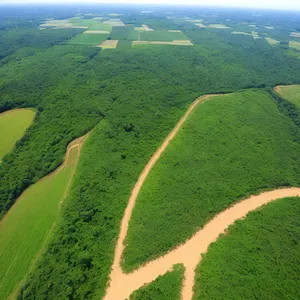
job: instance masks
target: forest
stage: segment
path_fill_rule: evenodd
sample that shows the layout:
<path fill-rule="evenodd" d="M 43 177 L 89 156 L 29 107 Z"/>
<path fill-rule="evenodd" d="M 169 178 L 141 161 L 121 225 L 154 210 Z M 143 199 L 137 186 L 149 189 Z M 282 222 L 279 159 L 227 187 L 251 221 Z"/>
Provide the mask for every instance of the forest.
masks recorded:
<path fill-rule="evenodd" d="M 300 246 L 299 242 L 300 230 L 299 216 L 300 210 L 300 198 L 285 198 L 270 203 L 256 211 L 249 213 L 245 219 L 238 221 L 229 227 L 227 232 L 209 247 L 208 251 L 203 257 L 197 270 L 196 281 L 193 300 L 200 299 L 297 299 L 300 289 L 297 280 L 299 272 L 299 256 Z"/>
<path fill-rule="evenodd" d="M 182 30 L 186 36 L 194 42 L 195 47 L 152 46 L 128 47 L 126 41 L 114 51 L 87 46 L 67 44 L 81 29 L 39 30 L 32 25 L 21 18 L 10 22 L 4 18 L 0 18 L 2 42 L 0 48 L 0 112 L 19 107 L 31 107 L 37 110 L 36 118 L 23 137 L 11 152 L 4 157 L 0 165 L 0 217 L 4 215 L 22 192 L 61 164 L 69 141 L 93 130 L 83 149 L 71 190 L 63 208 L 60 220 L 52 239 L 36 268 L 22 288 L 19 299 L 57 298 L 62 299 L 97 299 L 104 295 L 121 219 L 131 191 L 144 165 L 185 111 L 191 102 L 201 95 L 211 93 L 228 93 L 247 88 L 263 88 L 283 84 L 300 84 L 300 62 L 297 58 L 286 54 L 286 49 L 271 46 L 264 40 L 254 41 L 247 37 L 230 35 L 214 30 L 203 30 L 189 24 L 182 26 L 165 18 L 152 17 L 147 24 L 156 29 Z M 53 13 L 46 17 L 69 18 L 74 12 L 63 11 L 59 17 Z M 20 30 L 34 36 L 23 41 Z M 132 23 L 143 24 L 144 20 L 131 16 Z M 123 23 L 129 17 L 123 16 Z M 290 130 L 296 127 L 290 124 Z"/>

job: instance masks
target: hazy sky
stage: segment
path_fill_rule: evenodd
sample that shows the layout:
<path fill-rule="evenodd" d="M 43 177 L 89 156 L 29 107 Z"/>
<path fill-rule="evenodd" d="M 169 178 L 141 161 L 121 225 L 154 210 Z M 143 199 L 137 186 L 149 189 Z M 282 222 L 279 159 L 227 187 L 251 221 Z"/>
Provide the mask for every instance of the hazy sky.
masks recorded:
<path fill-rule="evenodd" d="M 79 3 L 83 4 L 90 3 L 124 3 L 147 4 L 151 3 L 158 4 L 173 4 L 196 5 L 223 6 L 247 7 L 258 8 L 283 9 L 294 9 L 300 10 L 300 0 L 0 0 L 0 3 Z"/>

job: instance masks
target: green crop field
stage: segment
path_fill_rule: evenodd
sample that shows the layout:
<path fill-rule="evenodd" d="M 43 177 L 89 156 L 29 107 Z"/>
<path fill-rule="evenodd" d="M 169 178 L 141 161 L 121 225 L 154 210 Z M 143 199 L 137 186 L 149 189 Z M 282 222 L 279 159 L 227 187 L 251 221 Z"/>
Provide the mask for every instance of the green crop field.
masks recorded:
<path fill-rule="evenodd" d="M 154 281 L 144 287 L 143 287 L 131 294 L 129 300 L 171 300 L 169 299 L 176 300 L 181 300 L 181 289 L 184 276 L 184 267 L 181 265 L 175 265 L 172 271 L 168 272 L 164 275 L 159 277 Z"/>
<path fill-rule="evenodd" d="M 69 44 L 88 45 L 99 45 L 108 38 L 108 34 L 94 34 L 96 33 L 90 34 L 84 33 L 79 35 L 78 35 L 70 40 L 69 43 Z"/>
<path fill-rule="evenodd" d="M 278 111 L 275 101 L 266 92 L 252 90 L 215 97 L 196 107 L 174 139 L 167 148 L 151 171 L 142 188 L 137 200 L 129 226 L 127 238 L 127 245 L 124 256 L 124 268 L 129 271 L 143 263 L 168 251 L 178 244 L 183 242 L 217 213 L 227 208 L 230 204 L 258 191 L 272 189 L 282 186 L 299 185 L 300 157 L 300 131 L 292 121 Z"/>
<path fill-rule="evenodd" d="M 300 108 L 300 85 L 293 85 L 289 86 L 284 86 L 280 87 L 279 93 L 281 97 L 290 101 Z"/>
<path fill-rule="evenodd" d="M 187 37 L 181 32 L 171 32 L 164 30 L 159 30 L 155 31 L 141 31 L 140 33 L 140 37 L 141 41 L 164 41 L 183 40 L 187 40 Z"/>
<path fill-rule="evenodd" d="M 285 198 L 273 202 L 253 212 L 250 212 L 246 218 L 238 221 L 228 229 L 227 233 L 210 246 L 196 271 L 196 283 L 194 287 L 195 294 L 193 299 L 233 299 L 298 299 L 300 292 L 299 278 L 300 268 L 299 260 L 300 246 L 299 240 L 300 234 L 300 198 Z"/>
<path fill-rule="evenodd" d="M 72 148 L 66 165 L 56 173 L 45 178 L 30 187 L 25 191 L 3 219 L 0 224 L 0 299 L 6 299 L 25 277 L 31 265 L 45 242 L 48 233 L 52 225 L 55 221 L 57 217 L 58 205 L 63 198 L 76 163 L 78 148 Z"/>
<path fill-rule="evenodd" d="M 110 36 L 111 40 L 137 40 L 138 38 L 138 32 L 134 30 L 134 27 L 130 26 L 116 26 L 112 28 L 112 31 Z"/>
<path fill-rule="evenodd" d="M 26 129 L 29 127 L 33 120 L 35 115 L 35 111 L 31 109 L 21 109 L 19 110 L 15 110 L 9 111 L 3 114 L 0 114 L 0 134 L 1 138 L 0 149 L 0 162 L 4 155 L 12 149 L 17 141 L 22 138 Z"/>
<path fill-rule="evenodd" d="M 132 46 L 132 41 L 126 40 L 119 40 L 119 41 L 117 45 L 116 49 L 123 50 L 127 50 L 131 48 Z"/>

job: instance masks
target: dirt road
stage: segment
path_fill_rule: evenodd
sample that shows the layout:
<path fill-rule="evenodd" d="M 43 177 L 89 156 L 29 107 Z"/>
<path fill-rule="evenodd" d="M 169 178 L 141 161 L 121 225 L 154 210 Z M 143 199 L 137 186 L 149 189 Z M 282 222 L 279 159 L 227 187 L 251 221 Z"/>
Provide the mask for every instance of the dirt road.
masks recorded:
<path fill-rule="evenodd" d="M 254 196 L 240 202 L 219 214 L 202 229 L 197 232 L 194 236 L 183 244 L 175 248 L 165 255 L 157 259 L 152 261 L 129 274 L 125 274 L 121 268 L 121 260 L 124 249 L 124 244 L 128 229 L 128 225 L 140 190 L 149 173 L 170 142 L 178 132 L 184 122 L 196 106 L 200 103 L 216 95 L 206 95 L 199 98 L 193 102 L 187 111 L 151 158 L 146 165 L 133 189 L 121 223 L 120 231 L 116 246 L 114 260 L 110 276 L 110 281 L 104 300 L 123 300 L 129 298 L 130 294 L 144 285 L 151 282 L 171 269 L 174 264 L 182 263 L 185 267 L 185 278 L 182 290 L 182 300 L 192 300 L 195 270 L 201 259 L 201 253 L 205 253 L 210 244 L 216 240 L 220 234 L 224 232 L 228 226 L 232 224 L 237 220 L 245 216 L 248 212 L 257 208 L 271 201 L 279 198 L 296 196 L 300 196 L 300 188 L 280 189 Z"/>

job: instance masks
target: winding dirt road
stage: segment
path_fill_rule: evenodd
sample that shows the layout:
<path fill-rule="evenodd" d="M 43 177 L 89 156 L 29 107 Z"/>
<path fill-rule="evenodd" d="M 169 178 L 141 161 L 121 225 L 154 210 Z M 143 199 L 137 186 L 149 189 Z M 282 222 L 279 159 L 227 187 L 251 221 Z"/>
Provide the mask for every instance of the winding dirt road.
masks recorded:
<path fill-rule="evenodd" d="M 124 243 L 126 238 L 129 223 L 135 203 L 141 188 L 150 171 L 173 138 L 177 133 L 186 119 L 198 104 L 216 95 L 206 95 L 199 98 L 193 102 L 187 111 L 148 162 L 134 187 L 122 220 L 120 231 L 116 246 L 114 260 L 111 271 L 109 286 L 106 291 L 105 300 L 124 300 L 128 298 L 132 292 L 151 282 L 161 275 L 172 269 L 174 264 L 184 264 L 185 268 L 185 278 L 183 283 L 181 299 L 188 300 L 192 299 L 195 273 L 195 269 L 201 260 L 201 253 L 205 253 L 212 242 L 216 241 L 219 235 L 225 231 L 228 226 L 232 224 L 237 220 L 246 216 L 248 212 L 257 208 L 269 202 L 280 198 L 300 196 L 300 188 L 285 188 L 263 193 L 259 195 L 253 196 L 236 204 L 230 208 L 220 213 L 212 220 L 208 223 L 191 238 L 165 255 L 158 258 L 150 262 L 129 274 L 126 274 L 122 271 L 121 264 L 122 255 L 125 247 Z"/>

